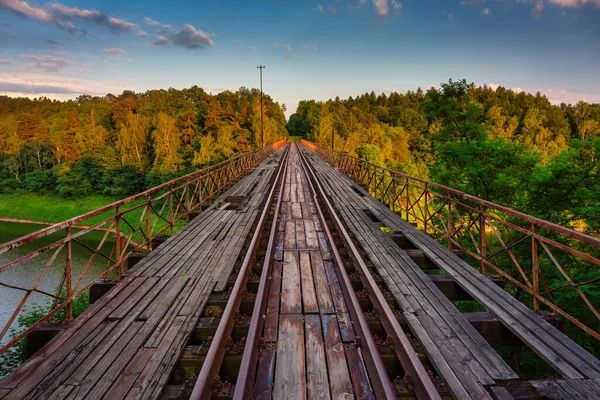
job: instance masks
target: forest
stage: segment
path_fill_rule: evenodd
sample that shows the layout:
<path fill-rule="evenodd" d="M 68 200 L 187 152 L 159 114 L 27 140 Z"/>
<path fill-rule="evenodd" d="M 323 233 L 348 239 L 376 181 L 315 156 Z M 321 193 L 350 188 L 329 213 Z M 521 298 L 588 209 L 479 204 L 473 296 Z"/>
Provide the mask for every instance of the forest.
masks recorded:
<path fill-rule="evenodd" d="M 151 90 L 144 93 L 125 91 L 118 96 L 110 94 L 103 97 L 79 96 L 76 100 L 63 102 L 42 98 L 36 99 L 0 97 L 0 193 L 25 191 L 38 194 L 52 193 L 65 198 L 78 198 L 93 194 L 122 197 L 139 192 L 187 172 L 261 146 L 260 126 L 260 90 L 241 88 L 237 92 L 225 91 L 213 96 L 195 85 L 188 89 Z M 286 135 L 285 107 L 266 95 L 264 99 L 264 127 L 265 143 L 270 143 Z"/>
<path fill-rule="evenodd" d="M 464 80 L 450 81 L 437 89 L 409 91 L 405 94 L 395 93 L 377 95 L 373 92 L 343 100 L 338 98 L 325 102 L 309 100 L 300 102 L 296 113 L 289 118 L 288 129 L 290 134 L 303 136 L 330 148 L 333 131 L 335 149 L 416 176 L 429 179 L 496 203 L 596 235 L 600 233 L 600 118 L 600 104 L 585 103 L 553 105 L 544 95 L 513 91 L 500 87 L 477 86 Z"/>

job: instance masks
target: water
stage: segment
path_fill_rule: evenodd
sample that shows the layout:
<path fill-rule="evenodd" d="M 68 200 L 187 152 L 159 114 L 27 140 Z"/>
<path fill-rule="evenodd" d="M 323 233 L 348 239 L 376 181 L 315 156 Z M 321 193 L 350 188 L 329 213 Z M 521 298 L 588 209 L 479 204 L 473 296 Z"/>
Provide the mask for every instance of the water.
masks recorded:
<path fill-rule="evenodd" d="M 56 249 L 52 249 L 44 254 L 15 267 L 5 272 L 0 272 L 0 282 L 20 287 L 30 288 L 36 281 Z M 1 331 L 25 295 L 25 291 L 0 286 L 0 331 Z M 38 285 L 38 289 L 54 294 L 62 279 L 66 257 L 66 246 L 65 246 Z M 54 234 L 0 255 L 0 267 L 35 250 L 52 243 L 65 236 L 65 231 L 60 231 Z M 6 242 L 43 228 L 41 225 L 0 222 L 0 243 Z M 87 249 L 79 244 L 73 243 L 72 249 L 73 285 L 75 285 L 90 258 L 92 253 Z M 83 287 L 101 274 L 107 265 L 107 260 L 101 256 L 97 256 L 85 275 L 79 287 Z M 103 238 L 104 232 L 91 232 L 81 236 L 80 241 L 95 250 Z M 45 305 L 52 301 L 51 297 L 38 293 L 32 293 L 26 303 L 28 309 L 35 305 Z M 114 242 L 111 234 L 103 246 L 103 253 L 109 255 Z M 0 342 L 5 344 L 9 339 L 7 334 Z M 17 325 L 13 323 L 13 328 Z"/>

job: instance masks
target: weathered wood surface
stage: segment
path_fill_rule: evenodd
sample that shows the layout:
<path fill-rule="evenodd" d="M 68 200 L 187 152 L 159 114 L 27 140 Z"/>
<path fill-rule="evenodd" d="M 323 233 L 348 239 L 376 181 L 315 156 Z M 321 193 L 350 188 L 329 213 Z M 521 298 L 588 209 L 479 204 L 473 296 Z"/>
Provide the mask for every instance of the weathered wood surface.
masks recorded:
<path fill-rule="evenodd" d="M 330 246 L 322 229 L 307 179 L 299 164 L 299 154 L 292 148 L 285 177 L 281 213 L 274 260 L 274 270 L 271 282 L 263 335 L 268 347 L 276 348 L 274 363 L 276 369 L 269 374 L 264 370 L 273 364 L 272 354 L 264 349 L 260 360 L 255 385 L 255 397 L 268 398 L 272 392 L 273 398 L 314 399 L 333 399 L 372 398 L 372 391 L 362 356 L 354 343 L 354 333 L 334 270 L 330 262 L 329 270 L 323 259 L 330 259 Z M 353 382 L 352 370 L 357 372 Z"/>
<path fill-rule="evenodd" d="M 217 201 L 225 205 L 229 196 L 240 196 L 244 198 L 237 209 L 211 207 L 206 210 L 152 252 L 137 265 L 134 271 L 80 316 L 66 329 L 16 371 L 0 383 L 0 393 L 3 399 L 63 398 L 84 399 L 155 399 L 159 397 L 171 374 L 212 290 L 223 291 L 228 278 L 241 254 L 243 243 L 251 233 L 284 150 L 280 150 L 224 193 Z"/>
<path fill-rule="evenodd" d="M 443 294 L 405 252 L 397 246 L 389 235 L 381 231 L 378 224 L 373 221 L 369 205 L 374 200 L 365 193 L 358 193 L 351 181 L 312 153 L 305 152 L 327 194 L 335 205 L 340 216 L 364 252 L 367 259 L 381 276 L 387 288 L 394 297 L 407 322 L 413 333 L 420 342 L 426 354 L 455 397 L 460 398 L 490 398 L 486 387 L 495 383 L 515 379 L 516 375 Z"/>
<path fill-rule="evenodd" d="M 482 305 L 527 345 L 537 353 L 566 378 L 597 378 L 600 371 L 600 361 L 592 356 L 574 342 L 453 253 L 423 232 L 417 230 L 347 177 L 313 153 L 305 151 L 326 192 L 336 205 L 342 218 L 354 235 L 370 261 L 381 275 L 389 291 L 393 294 L 409 325 L 437 370 L 451 389 L 460 390 L 455 379 L 473 396 L 470 388 L 474 384 L 485 387 L 494 383 L 516 379 L 516 375 L 401 248 L 396 244 L 391 236 L 379 230 L 381 224 L 406 237 L 413 247 L 421 251 L 438 267 L 454 279 L 457 284 Z"/>

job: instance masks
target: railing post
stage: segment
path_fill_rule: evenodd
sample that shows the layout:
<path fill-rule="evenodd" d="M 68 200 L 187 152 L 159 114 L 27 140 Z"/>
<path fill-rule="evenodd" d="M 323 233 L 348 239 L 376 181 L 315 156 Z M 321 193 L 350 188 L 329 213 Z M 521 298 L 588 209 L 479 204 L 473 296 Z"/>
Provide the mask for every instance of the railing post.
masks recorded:
<path fill-rule="evenodd" d="M 120 207 L 116 207 L 115 228 L 116 232 L 115 245 L 115 260 L 118 266 L 115 271 L 116 275 L 116 280 L 121 280 L 123 272 L 123 267 L 121 264 L 122 256 L 121 251 L 122 249 L 121 238 L 120 219 L 121 221 Z"/>
<path fill-rule="evenodd" d="M 173 188 L 172 184 L 170 185 L 169 186 L 169 218 L 170 230 L 171 234 L 173 234 L 174 228 L 174 224 L 173 205 Z"/>
<path fill-rule="evenodd" d="M 192 210 L 191 211 L 190 191 L 191 186 L 190 181 L 190 179 L 186 179 L 186 184 L 184 188 L 186 194 L 185 203 L 185 209 L 186 215 L 190 215 L 189 214 Z"/>
<path fill-rule="evenodd" d="M 145 226 L 147 243 L 147 247 L 148 251 L 151 251 L 151 244 L 152 240 L 151 235 L 151 215 L 150 215 L 152 211 L 151 204 L 151 196 L 152 195 L 148 194 L 146 202 L 146 209 Z"/>
<path fill-rule="evenodd" d="M 409 222 L 409 209 L 410 205 L 409 190 L 409 180 L 407 176 L 406 178 L 405 187 L 406 199 L 405 197 L 406 203 L 406 208 L 405 206 L 406 216 L 406 221 Z"/>
<path fill-rule="evenodd" d="M 482 206 L 480 206 L 480 251 L 481 261 L 480 265 L 481 269 L 481 273 L 485 275 L 487 269 L 485 264 L 486 254 L 486 229 L 485 208 Z"/>
<path fill-rule="evenodd" d="M 448 214 L 447 229 L 448 249 L 452 249 L 452 243 L 451 241 L 453 229 L 452 208 L 452 201 L 450 197 L 450 193 L 448 193 Z"/>
<path fill-rule="evenodd" d="M 72 247 L 71 230 L 71 226 L 67 226 L 66 231 L 67 241 L 65 273 L 66 295 L 66 299 L 67 303 L 65 311 L 66 311 L 66 321 L 69 322 L 73 320 L 73 314 L 71 298 L 73 294 L 72 281 Z"/>
<path fill-rule="evenodd" d="M 539 292 L 539 275 L 540 269 L 538 253 L 537 239 L 535 237 L 537 230 L 536 226 L 532 223 L 531 227 L 532 237 L 532 270 L 533 292 L 533 308 L 535 312 L 539 312 L 540 307 L 539 306 L 538 296 Z"/>
<path fill-rule="evenodd" d="M 428 184 L 426 183 L 425 182 L 424 195 L 425 202 L 424 207 L 424 219 L 423 217 L 424 223 L 424 231 L 427 235 L 428 231 L 428 216 L 429 212 L 428 205 Z"/>

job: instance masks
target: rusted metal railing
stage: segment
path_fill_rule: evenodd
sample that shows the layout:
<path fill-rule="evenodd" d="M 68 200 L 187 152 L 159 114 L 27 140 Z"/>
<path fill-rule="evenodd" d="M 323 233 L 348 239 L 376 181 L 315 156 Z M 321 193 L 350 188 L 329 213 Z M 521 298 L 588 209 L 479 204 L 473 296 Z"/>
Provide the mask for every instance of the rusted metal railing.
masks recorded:
<path fill-rule="evenodd" d="M 340 152 L 333 152 L 329 149 L 304 140 L 303 144 L 324 158 L 335 167 L 361 185 L 400 216 L 446 244 L 448 248 L 460 250 L 472 259 L 482 273 L 500 275 L 508 284 L 507 289 L 537 312 L 544 308 L 561 316 L 594 338 L 600 341 L 600 321 L 599 304 L 595 304 L 589 299 L 600 291 L 600 240 L 584 233 L 537 218 L 430 181 L 401 173 Z"/>
<path fill-rule="evenodd" d="M 6 336 L 31 297 L 35 293 L 51 300 L 50 310 L 44 317 L 15 336 L 0 348 L 0 356 L 41 324 L 52 319 L 59 312 L 64 310 L 65 320 L 70 321 L 73 317 L 73 301 L 87 290 L 99 279 L 113 278 L 118 280 L 123 276 L 125 262 L 133 253 L 151 251 L 151 242 L 156 236 L 166 233 L 173 233 L 178 223 L 182 223 L 191 212 L 201 209 L 202 205 L 209 203 L 221 192 L 247 171 L 254 168 L 286 141 L 282 140 L 255 151 L 245 153 L 165 183 L 143 192 L 71 219 L 48 227 L 0 245 L 0 254 L 5 254 L 9 261 L 0 266 L 0 286 L 23 292 L 23 297 L 0 332 L 0 341 Z M 38 262 L 42 259 L 46 262 L 31 286 L 10 283 L 9 279 L 3 279 L 3 274 L 17 268 L 26 268 L 29 262 Z M 55 291 L 41 290 L 40 284 L 49 270 L 61 262 L 62 278 Z M 74 274 L 73 255 L 73 246 L 78 246 L 89 252 L 89 258 L 85 265 L 77 265 L 79 273 Z M 103 232 L 102 237 L 94 248 L 84 242 L 84 236 L 93 232 Z M 100 258 L 104 260 L 101 273 L 93 276 L 89 275 L 90 267 Z"/>

